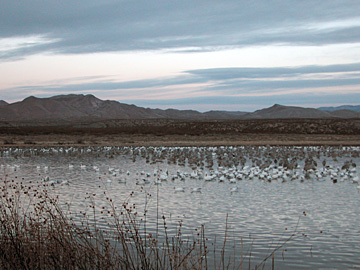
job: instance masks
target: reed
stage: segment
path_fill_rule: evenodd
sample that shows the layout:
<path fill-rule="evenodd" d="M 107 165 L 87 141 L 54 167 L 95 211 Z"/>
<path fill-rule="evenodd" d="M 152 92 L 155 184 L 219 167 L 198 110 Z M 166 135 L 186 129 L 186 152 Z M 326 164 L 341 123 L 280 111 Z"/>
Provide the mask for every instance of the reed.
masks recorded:
<path fill-rule="evenodd" d="M 194 232 L 193 237 L 183 237 L 182 230 L 183 223 L 179 222 L 173 235 L 170 235 L 167 221 L 165 216 L 159 217 L 155 234 L 147 231 L 147 208 L 139 212 L 135 205 L 130 203 L 132 194 L 118 209 L 111 197 L 106 197 L 108 208 L 98 208 L 95 202 L 97 194 L 87 194 L 88 210 L 77 213 L 71 212 L 70 203 L 66 207 L 60 204 L 58 197 L 52 195 L 48 186 L 42 183 L 30 183 L 26 184 L 13 180 L 1 179 L 0 198 L 0 269 L 176 269 L 245 269 L 245 260 L 249 260 L 249 269 L 251 269 L 251 251 L 244 251 L 241 240 L 241 257 L 239 262 L 230 260 L 232 254 L 227 254 L 228 232 L 226 228 L 223 245 L 211 254 L 209 248 L 211 244 L 207 238 L 204 226 Z M 272 261 L 272 266 L 274 270 L 274 254 L 297 234 L 293 233 L 285 242 L 281 243 L 254 268 L 263 267 L 268 259 Z M 219 253 L 221 258 L 216 258 Z"/>

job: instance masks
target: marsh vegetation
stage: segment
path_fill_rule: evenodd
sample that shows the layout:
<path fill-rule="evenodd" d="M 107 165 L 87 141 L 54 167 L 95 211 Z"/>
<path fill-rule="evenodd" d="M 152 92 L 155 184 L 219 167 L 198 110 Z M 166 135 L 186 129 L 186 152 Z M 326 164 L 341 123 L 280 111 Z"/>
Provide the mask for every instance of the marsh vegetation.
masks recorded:
<path fill-rule="evenodd" d="M 356 147 L 274 147 L 268 146 L 214 147 L 83 147 L 8 147 L 1 150 L 1 222 L 2 268 L 57 269 L 245 269 L 282 269 L 319 266 L 352 267 L 359 264 L 356 246 L 358 233 L 351 224 L 359 223 L 359 173 L 358 169 L 360 149 Z"/>

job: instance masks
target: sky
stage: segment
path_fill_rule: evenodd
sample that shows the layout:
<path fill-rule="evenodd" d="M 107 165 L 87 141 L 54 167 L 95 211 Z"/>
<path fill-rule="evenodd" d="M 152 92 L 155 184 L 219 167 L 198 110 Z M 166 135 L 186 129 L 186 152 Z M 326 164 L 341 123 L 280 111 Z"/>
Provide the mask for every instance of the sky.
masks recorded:
<path fill-rule="evenodd" d="M 245 1 L 235 0 L 91 0 L 26 0 L 22 1 L 0 0 L 0 99 L 11 103 L 20 101 L 29 96 L 44 97 L 67 94 L 91 94 L 103 100 L 114 100 L 143 107 L 160 108 L 194 109 L 200 111 L 218 110 L 239 111 L 252 111 L 277 104 L 307 107 L 336 106 L 345 104 L 360 105 L 360 0 L 354 0 L 249 0 Z"/>

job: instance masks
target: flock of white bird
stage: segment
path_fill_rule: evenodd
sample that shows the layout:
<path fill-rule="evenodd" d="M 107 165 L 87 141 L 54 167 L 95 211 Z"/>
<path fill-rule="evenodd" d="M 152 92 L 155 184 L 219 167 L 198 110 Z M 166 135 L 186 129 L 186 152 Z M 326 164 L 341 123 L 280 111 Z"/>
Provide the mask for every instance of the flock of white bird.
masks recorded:
<path fill-rule="evenodd" d="M 137 185 L 146 185 L 150 184 L 159 185 L 167 181 L 184 181 L 192 179 L 204 182 L 227 182 L 235 185 L 229 189 L 231 193 L 239 190 L 237 183 L 243 180 L 258 180 L 267 182 L 278 181 L 283 183 L 294 181 L 329 181 L 333 183 L 349 181 L 355 184 L 358 190 L 360 189 L 357 165 L 353 160 L 359 160 L 360 149 L 355 147 L 350 148 L 328 147 L 269 147 L 124 147 L 72 148 L 55 148 L 23 149 L 13 148 L 1 150 L 1 170 L 9 169 L 16 170 L 20 169 L 20 165 L 14 165 L 6 164 L 7 157 L 15 156 L 16 158 L 24 156 L 59 155 L 77 156 L 86 155 L 102 155 L 111 158 L 115 155 L 123 155 L 135 162 L 139 158 L 145 159 L 147 163 L 156 165 L 154 171 L 136 171 L 132 172 L 119 168 L 108 167 L 85 164 L 68 164 L 70 170 L 79 168 L 83 170 L 92 170 L 99 173 L 103 173 L 109 177 L 106 181 L 109 185 L 114 182 L 125 184 L 133 179 Z M 48 185 L 70 185 L 70 180 L 56 180 L 50 179 L 49 175 L 45 175 L 41 180 Z M 174 173 L 170 173 L 168 169 L 159 169 L 162 164 L 167 167 L 164 163 L 178 165 L 184 169 L 177 169 Z M 37 169 L 46 172 L 50 169 L 47 165 L 42 166 L 38 165 Z M 185 187 L 175 187 L 174 192 L 185 192 Z M 192 193 L 201 191 L 201 186 L 190 189 Z"/>

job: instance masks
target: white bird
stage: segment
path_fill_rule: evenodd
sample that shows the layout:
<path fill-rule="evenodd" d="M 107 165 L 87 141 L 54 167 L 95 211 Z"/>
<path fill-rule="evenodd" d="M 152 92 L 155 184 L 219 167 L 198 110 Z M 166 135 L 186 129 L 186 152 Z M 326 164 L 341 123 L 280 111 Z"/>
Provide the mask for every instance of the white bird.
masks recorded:
<path fill-rule="evenodd" d="M 359 181 L 359 177 L 357 176 L 353 178 L 352 181 L 354 184 L 358 183 Z"/>
<path fill-rule="evenodd" d="M 160 178 L 161 181 L 167 181 L 168 177 L 166 173 L 162 173 L 159 178 Z"/>
<path fill-rule="evenodd" d="M 149 179 L 145 178 L 143 178 L 142 181 L 144 184 L 150 184 L 151 182 Z"/>
<path fill-rule="evenodd" d="M 229 190 L 232 192 L 238 192 L 238 187 L 234 187 Z"/>
<path fill-rule="evenodd" d="M 174 187 L 175 192 L 183 192 L 186 190 L 182 187 Z"/>
<path fill-rule="evenodd" d="M 46 183 L 49 185 L 54 186 L 57 182 L 53 180 L 50 181 Z"/>
<path fill-rule="evenodd" d="M 204 178 L 205 181 L 213 181 L 214 180 L 216 176 L 214 175 L 206 175 Z"/>
<path fill-rule="evenodd" d="M 231 184 L 235 184 L 237 182 L 235 178 L 233 178 L 229 180 Z"/>
<path fill-rule="evenodd" d="M 185 181 L 185 176 L 186 178 L 185 174 L 181 173 L 179 175 L 178 173 L 180 180 L 181 181 Z"/>
<path fill-rule="evenodd" d="M 142 186 L 148 184 L 150 184 L 151 183 L 149 179 L 146 179 L 144 178 L 140 180 L 136 180 L 136 184 Z"/>
<path fill-rule="evenodd" d="M 194 189 L 193 187 L 191 193 L 196 193 L 197 191 L 197 193 L 201 192 L 201 187 L 195 187 Z"/>
<path fill-rule="evenodd" d="M 136 185 L 141 185 L 141 186 L 145 185 L 145 182 L 143 181 L 141 181 L 137 179 L 136 181 Z"/>

